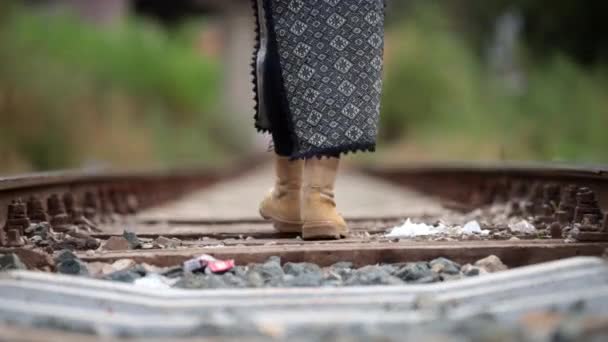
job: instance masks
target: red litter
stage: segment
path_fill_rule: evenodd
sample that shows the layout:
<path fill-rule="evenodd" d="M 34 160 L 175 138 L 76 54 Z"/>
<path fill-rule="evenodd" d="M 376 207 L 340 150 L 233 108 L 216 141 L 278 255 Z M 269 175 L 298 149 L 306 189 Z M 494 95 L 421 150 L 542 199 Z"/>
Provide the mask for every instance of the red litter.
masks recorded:
<path fill-rule="evenodd" d="M 227 260 L 219 260 L 207 254 L 200 255 L 201 256 L 188 260 L 183 263 L 183 270 L 186 272 L 192 272 L 202 270 L 209 268 L 211 272 L 216 273 L 222 273 L 228 271 L 235 267 L 235 263 L 233 259 Z"/>
<path fill-rule="evenodd" d="M 212 261 L 207 264 L 207 267 L 214 273 L 222 273 L 228 271 L 233 268 L 234 268 L 235 264 L 234 260 L 230 259 L 231 260 L 218 260 Z"/>

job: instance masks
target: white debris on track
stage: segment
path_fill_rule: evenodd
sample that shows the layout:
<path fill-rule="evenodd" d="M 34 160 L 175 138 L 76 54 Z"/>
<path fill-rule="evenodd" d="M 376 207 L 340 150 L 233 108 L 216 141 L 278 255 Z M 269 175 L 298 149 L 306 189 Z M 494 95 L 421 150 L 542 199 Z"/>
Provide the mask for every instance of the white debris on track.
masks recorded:
<path fill-rule="evenodd" d="M 535 226 L 526 220 L 521 220 L 516 222 L 508 224 L 508 227 L 511 231 L 515 233 L 532 234 L 536 232 L 536 230 Z"/>
<path fill-rule="evenodd" d="M 442 224 L 438 224 L 437 226 L 428 225 L 424 223 L 414 223 L 408 218 L 404 224 L 400 226 L 395 227 L 385 236 L 392 238 L 410 237 L 425 236 L 436 235 L 440 234 L 444 232 L 446 227 Z"/>
<path fill-rule="evenodd" d="M 414 223 L 409 217 L 403 225 L 392 228 L 390 232 L 385 236 L 389 238 L 411 238 L 424 236 L 447 235 L 457 236 L 468 235 L 480 235 L 485 236 L 489 235 L 489 230 L 481 230 L 481 225 L 476 221 L 467 222 L 464 226 L 453 225 L 455 226 L 448 226 L 442 223 L 438 223 L 437 225 L 430 225 L 423 223 Z"/>
<path fill-rule="evenodd" d="M 462 229 L 463 234 L 471 235 L 472 234 L 481 234 L 482 232 L 481 226 L 480 226 L 479 222 L 475 221 L 470 221 L 463 226 Z"/>

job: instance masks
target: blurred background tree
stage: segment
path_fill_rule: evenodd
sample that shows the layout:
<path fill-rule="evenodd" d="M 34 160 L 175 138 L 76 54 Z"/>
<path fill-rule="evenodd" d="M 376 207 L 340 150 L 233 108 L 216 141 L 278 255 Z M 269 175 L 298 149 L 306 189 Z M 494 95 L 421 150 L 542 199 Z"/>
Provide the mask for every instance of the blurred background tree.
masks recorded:
<path fill-rule="evenodd" d="M 369 157 L 376 161 L 401 162 L 414 159 L 522 159 L 585 162 L 606 162 L 608 158 L 608 137 L 604 132 L 608 119 L 606 55 L 608 28 L 601 15 L 608 9 L 608 3 L 599 1 L 483 0 L 412 0 L 390 2 L 389 11 L 391 18 L 388 30 L 386 75 L 382 132 L 384 147 L 379 155 Z"/>
<path fill-rule="evenodd" d="M 173 166 L 219 163 L 262 149 L 265 144 L 252 130 L 252 96 L 248 64 L 253 43 L 253 21 L 248 0 L 88 0 L 13 1 L 0 3 L 0 173 L 102 165 L 122 167 Z M 608 2 L 565 0 L 389 0 L 386 51 L 386 75 L 380 153 L 356 157 L 361 162 L 403 163 L 412 160 L 497 159 L 564 160 L 578 162 L 608 162 L 608 103 L 607 90 L 608 25 L 602 17 L 608 10 Z"/>

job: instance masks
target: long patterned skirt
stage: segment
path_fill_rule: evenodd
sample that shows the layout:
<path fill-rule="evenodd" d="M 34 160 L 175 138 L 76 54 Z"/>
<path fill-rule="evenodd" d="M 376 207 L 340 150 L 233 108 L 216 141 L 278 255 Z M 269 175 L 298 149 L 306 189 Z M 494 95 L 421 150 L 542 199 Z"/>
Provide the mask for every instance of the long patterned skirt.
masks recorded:
<path fill-rule="evenodd" d="M 338 157 L 343 153 L 361 151 L 375 151 L 382 86 L 385 0 L 252 0 L 257 21 L 257 42 L 253 61 L 254 87 L 256 98 L 256 110 L 255 123 L 258 130 L 272 133 L 276 154 L 293 158 L 306 158 L 327 156 Z"/>

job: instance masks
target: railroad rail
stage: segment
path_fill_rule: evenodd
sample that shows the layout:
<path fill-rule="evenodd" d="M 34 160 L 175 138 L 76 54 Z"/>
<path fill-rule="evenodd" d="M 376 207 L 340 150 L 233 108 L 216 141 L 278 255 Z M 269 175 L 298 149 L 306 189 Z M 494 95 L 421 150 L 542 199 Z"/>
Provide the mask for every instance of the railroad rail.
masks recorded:
<path fill-rule="evenodd" d="M 272 321 L 283 322 L 277 336 L 299 336 L 293 331 L 321 324 L 318 320 L 302 318 L 307 306 L 322 303 L 319 316 L 344 328 L 371 320 L 368 310 L 379 315 L 393 312 L 377 322 L 390 327 L 438 320 L 437 306 L 451 305 L 450 295 L 461 301 L 451 309 L 455 322 L 485 312 L 490 300 L 469 290 L 473 287 L 496 298 L 494 315 L 506 321 L 532 307 L 524 302 L 537 303 L 539 308 L 549 308 L 552 300 L 565 306 L 581 301 L 597 301 L 587 313 L 608 315 L 608 267 L 598 258 L 608 249 L 608 168 L 523 164 L 475 165 L 457 164 L 421 165 L 404 168 L 350 168 L 347 183 L 362 184 L 360 192 L 347 194 L 352 204 L 345 214 L 353 233 L 341 241 L 303 241 L 296 235 L 275 233 L 270 224 L 256 217 L 246 203 L 255 201 L 247 193 L 258 194 L 260 180 L 251 174 L 267 174 L 263 164 L 250 161 L 227 169 L 166 172 L 112 172 L 70 171 L 0 178 L 0 254 L 19 256 L 29 269 L 57 271 L 57 255 L 67 247 L 84 263 L 110 264 L 123 259 L 156 267 L 171 267 L 204 253 L 220 259 L 233 259 L 240 265 L 265 262 L 271 257 L 279 257 L 282 263 L 305 262 L 327 267 L 346 260 L 357 267 L 380 264 L 399 264 L 427 261 L 442 257 L 464 265 L 493 254 L 514 270 L 489 276 L 437 285 L 406 285 L 369 288 L 232 290 L 187 291 L 171 290 L 165 295 L 101 281 L 20 271 L 0 273 L 1 320 L 9 323 L 5 332 L 14 334 L 40 320 L 65 320 L 83 336 L 111 330 L 110 336 L 172 337 L 200 336 L 201 318 L 188 318 L 189 313 L 200 309 L 213 317 L 207 324 L 222 328 L 218 336 L 227 337 L 223 329 L 229 327 L 242 336 L 262 338 L 260 328 L 273 330 Z M 485 235 L 396 238 L 386 234 L 408 218 L 431 224 L 469 220 L 473 216 L 489 229 Z M 223 325 L 219 312 L 231 311 L 256 329 L 237 329 L 238 323 Z M 103 310 L 110 310 L 122 318 L 140 312 L 146 318 L 129 325 L 103 316 Z M 535 225 L 534 233 L 509 231 L 510 223 L 517 218 Z M 91 317 L 76 319 L 70 303 L 106 303 L 87 306 Z M 497 294 L 502 292 L 520 296 L 517 306 Z M 176 245 L 160 246 L 151 242 L 161 238 L 172 240 Z M 153 328 L 169 312 L 175 319 Z M 586 282 L 594 291 L 572 292 L 577 286 L 584 287 Z M 542 288 L 556 288 L 554 294 L 541 297 Z M 428 307 L 418 302 L 427 295 L 434 298 Z M 64 337 L 56 326 L 43 326 Z M 135 236 L 139 245 L 133 246 L 127 235 Z M 363 294 L 371 298 L 364 303 L 356 298 Z M 36 304 L 33 312 L 21 300 Z M 242 318 L 255 312 L 256 319 Z M 130 244 L 109 245 L 119 240 Z M 203 304 L 214 297 L 214 305 Z M 56 316 L 54 304 L 62 308 Z M 70 283 L 70 290 L 58 290 Z M 584 256 L 592 258 L 560 260 Z M 231 202 L 241 196 L 244 202 Z"/>

